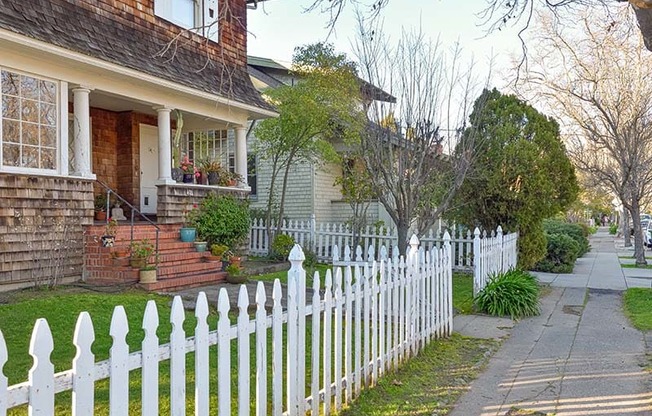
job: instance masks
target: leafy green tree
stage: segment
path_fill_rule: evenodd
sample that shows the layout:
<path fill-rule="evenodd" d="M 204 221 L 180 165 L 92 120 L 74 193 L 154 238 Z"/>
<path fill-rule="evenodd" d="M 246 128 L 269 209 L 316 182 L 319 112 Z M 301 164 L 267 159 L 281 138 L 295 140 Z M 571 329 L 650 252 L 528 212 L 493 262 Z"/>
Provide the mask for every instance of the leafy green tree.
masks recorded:
<path fill-rule="evenodd" d="M 505 230 L 520 231 L 519 248 L 519 262 L 521 267 L 529 268 L 545 255 L 546 245 L 541 221 L 564 210 L 576 199 L 579 189 L 573 166 L 566 154 L 565 148 L 560 138 L 559 127 L 556 121 L 540 113 L 531 106 L 512 95 L 504 95 L 494 89 L 484 91 L 477 100 L 465 136 L 476 135 L 483 139 L 476 141 L 479 146 L 474 164 L 468 173 L 457 197 L 455 217 L 466 224 L 476 224 L 493 231 L 500 224 Z"/>
<path fill-rule="evenodd" d="M 265 120 L 259 124 L 254 133 L 258 140 L 255 148 L 260 158 L 271 162 L 272 169 L 267 212 L 268 235 L 273 242 L 273 235 L 279 232 L 284 213 L 285 200 L 289 174 L 292 168 L 302 163 L 319 163 L 330 160 L 337 160 L 337 155 L 331 142 L 336 138 L 345 142 L 359 135 L 363 119 L 362 108 L 360 104 L 360 88 L 355 66 L 344 54 L 337 54 L 331 45 L 320 43 L 296 48 L 293 59 L 292 72 L 300 81 L 294 85 L 285 85 L 266 90 L 264 94 L 276 107 L 279 112 L 279 117 Z M 276 231 L 270 229 L 271 220 L 275 220 L 277 225 Z M 280 195 L 279 200 L 275 201 L 276 193 Z M 272 211 L 276 213 L 272 219 Z"/>

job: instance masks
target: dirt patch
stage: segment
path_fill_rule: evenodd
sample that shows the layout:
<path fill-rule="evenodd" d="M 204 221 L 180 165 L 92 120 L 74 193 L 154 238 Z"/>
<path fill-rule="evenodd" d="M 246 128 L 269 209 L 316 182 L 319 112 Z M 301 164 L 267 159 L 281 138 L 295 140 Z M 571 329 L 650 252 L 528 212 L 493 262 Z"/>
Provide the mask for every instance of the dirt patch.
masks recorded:
<path fill-rule="evenodd" d="M 581 316 L 583 311 L 584 307 L 583 305 L 563 305 L 562 310 L 564 313 L 572 315 Z"/>

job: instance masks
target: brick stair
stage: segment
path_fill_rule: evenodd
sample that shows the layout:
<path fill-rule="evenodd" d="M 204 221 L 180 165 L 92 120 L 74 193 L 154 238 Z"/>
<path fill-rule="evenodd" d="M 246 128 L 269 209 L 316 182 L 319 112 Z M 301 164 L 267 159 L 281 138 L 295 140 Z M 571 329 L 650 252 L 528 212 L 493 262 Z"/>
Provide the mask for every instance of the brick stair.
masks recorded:
<path fill-rule="evenodd" d="M 210 253 L 202 253 L 195 250 L 193 243 L 180 242 L 179 231 L 180 225 L 160 225 L 157 276 L 157 282 L 148 284 L 140 284 L 144 289 L 152 291 L 163 291 L 209 284 L 225 280 L 226 274 L 221 269 L 221 262 L 208 261 L 207 257 Z M 87 282 L 100 285 L 115 284 L 136 284 L 139 280 L 139 270 L 131 267 L 129 263 L 129 257 L 116 257 L 116 253 L 128 249 L 131 239 L 131 228 L 129 224 L 119 224 L 114 247 L 102 247 L 100 238 L 104 231 L 104 225 L 96 224 L 85 227 L 85 269 Z M 156 239 L 156 230 L 151 224 L 134 224 L 134 241 L 147 239 L 155 245 Z"/>

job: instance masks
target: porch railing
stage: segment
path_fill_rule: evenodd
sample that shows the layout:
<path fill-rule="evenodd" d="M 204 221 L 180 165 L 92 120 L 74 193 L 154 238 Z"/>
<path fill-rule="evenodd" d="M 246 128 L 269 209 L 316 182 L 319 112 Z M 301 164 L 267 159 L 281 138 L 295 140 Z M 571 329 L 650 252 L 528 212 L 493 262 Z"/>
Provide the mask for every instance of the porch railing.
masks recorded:
<path fill-rule="evenodd" d="M 106 190 L 106 205 L 107 203 L 106 209 L 107 213 L 106 222 L 108 223 L 110 219 L 109 213 L 110 211 L 110 206 L 111 194 L 112 194 L 123 203 L 130 208 L 130 246 L 134 239 L 134 221 L 135 213 L 139 214 L 139 216 L 155 228 L 156 237 L 155 238 L 155 263 L 158 267 L 159 240 L 160 227 L 139 210 L 121 196 L 114 190 L 97 178 L 96 182 Z"/>

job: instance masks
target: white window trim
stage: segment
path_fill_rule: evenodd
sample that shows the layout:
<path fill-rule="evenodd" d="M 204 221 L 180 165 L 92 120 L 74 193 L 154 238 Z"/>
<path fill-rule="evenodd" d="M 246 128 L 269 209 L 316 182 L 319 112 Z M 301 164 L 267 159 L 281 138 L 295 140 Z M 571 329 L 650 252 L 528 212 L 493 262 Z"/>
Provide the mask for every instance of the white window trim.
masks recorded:
<path fill-rule="evenodd" d="M 209 16 L 212 10 L 215 19 L 219 19 L 219 0 L 193 0 L 194 6 L 194 20 L 193 25 L 188 26 L 185 22 L 175 19 L 172 4 L 175 0 L 154 0 L 154 14 L 158 17 L 185 29 L 190 30 L 217 43 L 219 40 L 219 23 L 211 25 L 211 17 Z"/>
<path fill-rule="evenodd" d="M 67 150 L 62 152 L 62 131 L 68 132 L 67 126 L 63 129 L 62 124 L 64 110 L 67 118 L 68 95 L 67 92 L 67 82 L 62 81 L 8 67 L 0 66 L 0 70 L 4 70 L 18 74 L 52 82 L 56 84 L 57 88 L 57 100 L 55 101 L 58 106 L 57 117 L 57 129 L 56 152 L 57 165 L 55 169 L 28 168 L 24 167 L 6 166 L 3 163 L 3 155 L 2 108 L 2 103 L 0 99 L 0 172 L 36 175 L 55 175 L 66 176 L 68 170 L 67 165 L 67 161 L 65 162 L 66 168 L 63 168 L 64 163 L 62 163 L 63 154 L 67 155 Z"/>

